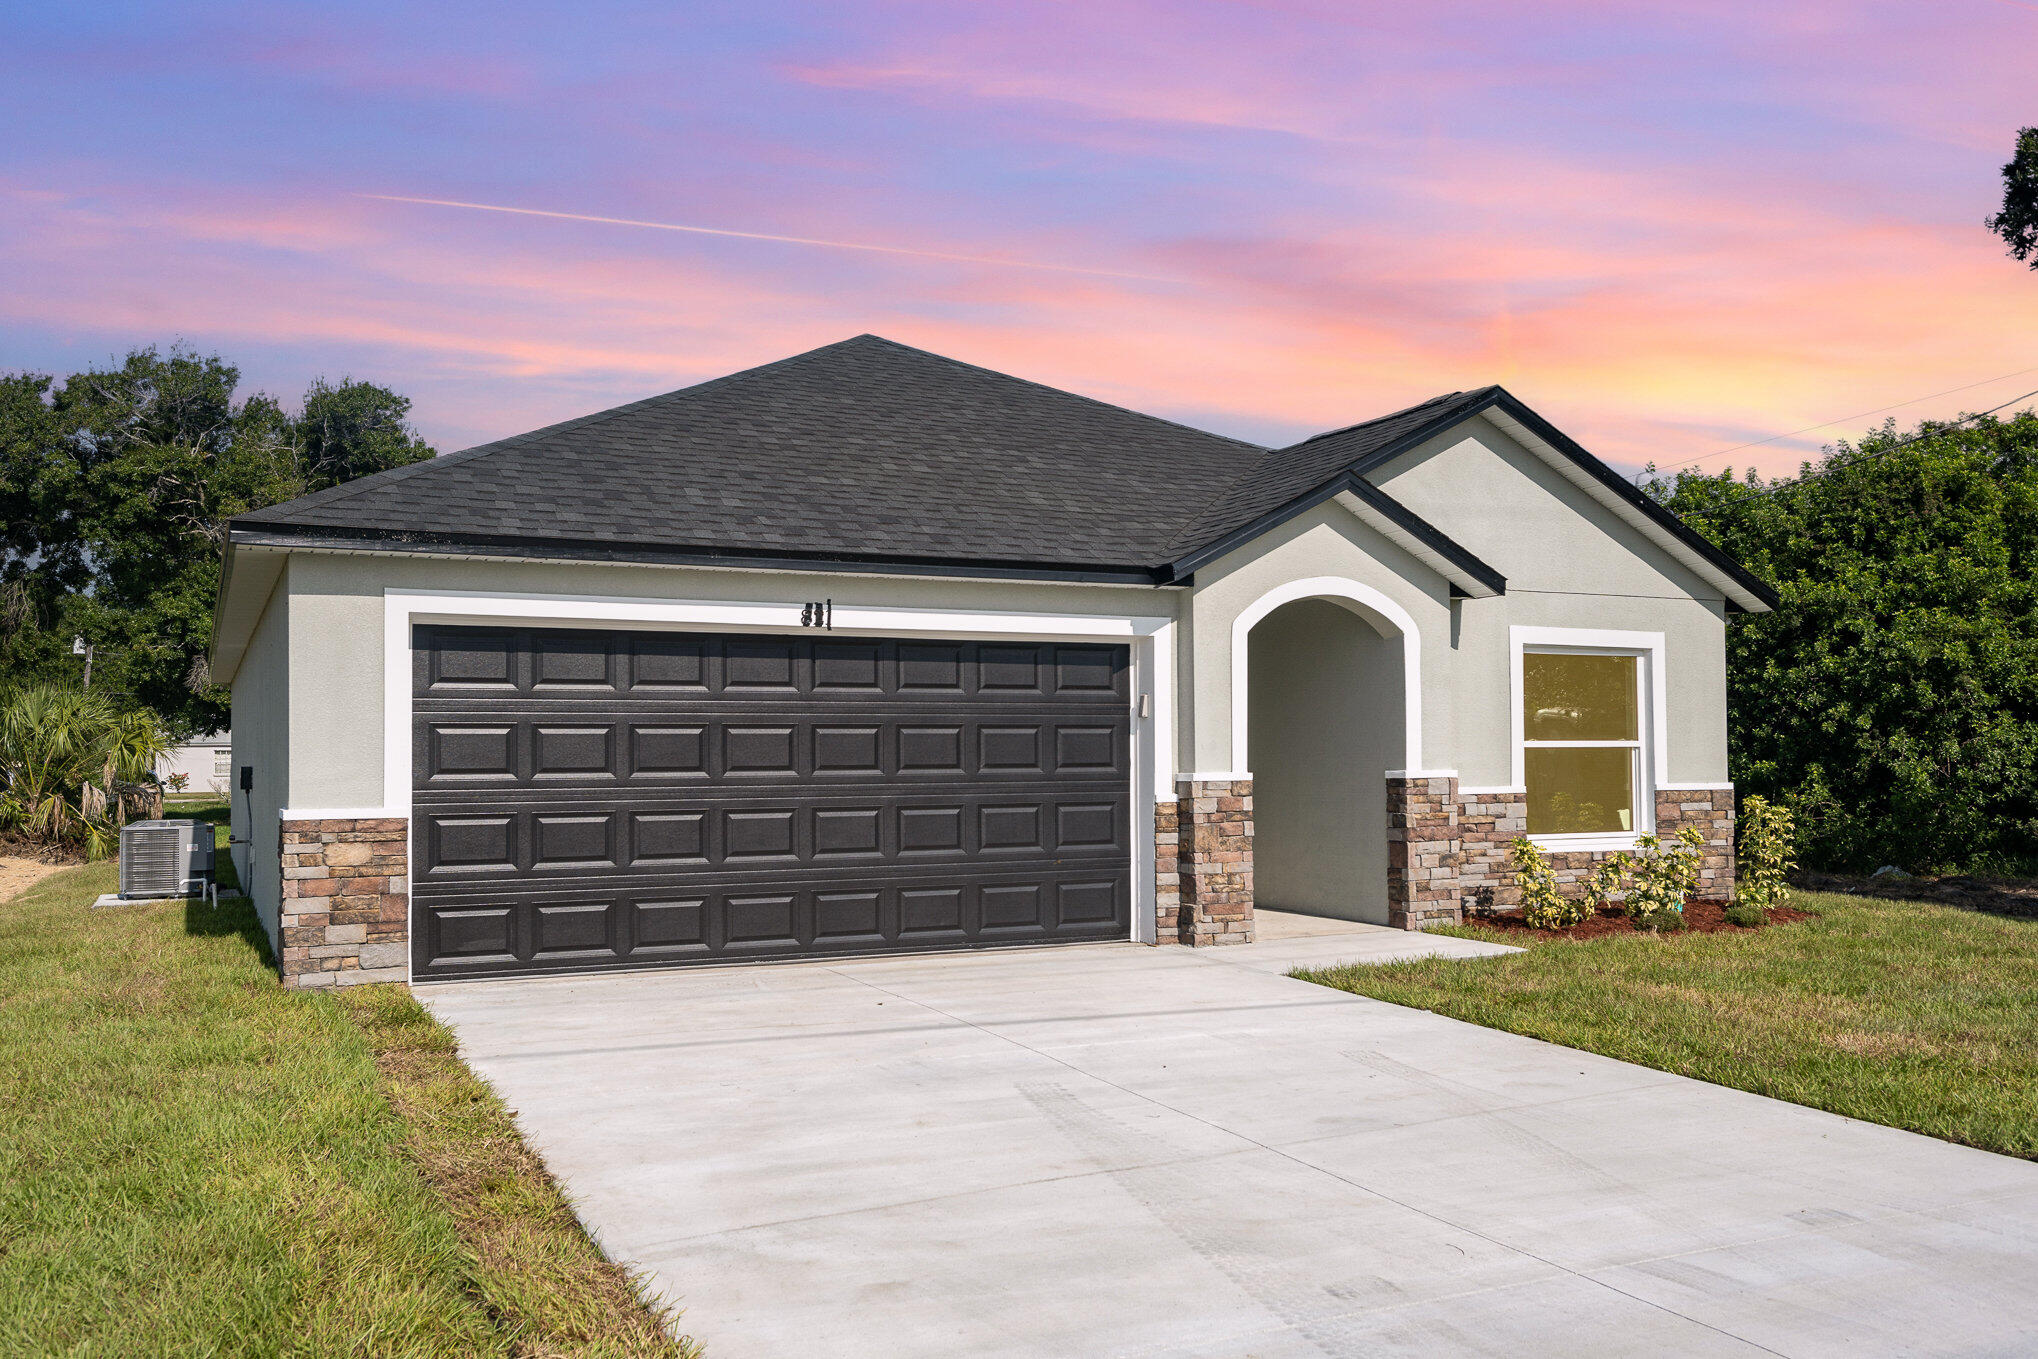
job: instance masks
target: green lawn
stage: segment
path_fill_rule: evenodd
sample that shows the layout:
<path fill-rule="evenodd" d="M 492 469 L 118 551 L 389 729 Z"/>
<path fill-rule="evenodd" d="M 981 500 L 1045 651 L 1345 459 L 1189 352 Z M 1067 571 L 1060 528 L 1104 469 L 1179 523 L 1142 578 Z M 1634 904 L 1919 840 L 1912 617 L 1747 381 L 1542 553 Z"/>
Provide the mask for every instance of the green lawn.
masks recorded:
<path fill-rule="evenodd" d="M 2038 1159 L 2038 921 L 1980 914 L 1935 904 L 1804 893 L 1792 903 L 1818 913 L 1814 919 L 1747 932 L 1539 941 L 1520 954 L 1486 959 L 1434 959 L 1296 973 L 1318 983 L 1774 1097 L 2013 1155 Z M 1519 945 L 1523 938 L 1468 927 L 1447 932 Z"/>
<path fill-rule="evenodd" d="M 110 863 L 64 871 L 0 907 L 0 1354 L 686 1355 L 692 1347 L 668 1341 L 631 1280 L 596 1253 L 493 1094 L 458 1062 L 450 1035 L 399 988 L 372 987 L 336 996 L 281 990 L 250 908 L 237 902 L 89 908 L 116 880 Z"/>

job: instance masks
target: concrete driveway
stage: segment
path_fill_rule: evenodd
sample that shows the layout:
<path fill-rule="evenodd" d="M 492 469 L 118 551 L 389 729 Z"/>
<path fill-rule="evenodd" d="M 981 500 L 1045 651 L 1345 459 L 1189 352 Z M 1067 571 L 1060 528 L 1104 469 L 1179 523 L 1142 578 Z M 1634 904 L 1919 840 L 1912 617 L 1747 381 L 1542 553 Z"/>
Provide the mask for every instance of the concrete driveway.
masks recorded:
<path fill-rule="evenodd" d="M 1385 1354 L 2027 1354 L 2038 1350 L 2038 1167 L 1320 988 L 1279 975 L 1291 961 L 1423 945 L 1396 940 L 1286 938 L 1244 949 L 1195 951 L 1130 945 L 419 988 L 479 1072 L 497 1086 L 610 1255 L 649 1271 L 714 1359 L 784 1356 L 1304 1356 Z"/>

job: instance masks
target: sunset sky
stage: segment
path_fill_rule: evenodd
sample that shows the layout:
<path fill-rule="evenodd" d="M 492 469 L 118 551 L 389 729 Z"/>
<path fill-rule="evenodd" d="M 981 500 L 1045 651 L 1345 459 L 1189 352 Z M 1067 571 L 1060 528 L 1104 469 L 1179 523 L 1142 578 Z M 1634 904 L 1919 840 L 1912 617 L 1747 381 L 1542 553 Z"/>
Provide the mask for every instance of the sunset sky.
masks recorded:
<path fill-rule="evenodd" d="M 0 368 L 61 372 L 177 337 L 239 362 L 249 383 L 293 400 L 315 374 L 369 378 L 411 395 L 423 434 L 446 451 L 869 332 L 1232 435 L 1282 442 L 1460 388 L 1501 381 L 1588 447 L 1629 470 L 1648 460 L 1779 469 L 1882 418 L 1950 417 L 2038 388 L 2038 278 L 1984 229 L 2018 126 L 2038 120 L 2038 4 L 2006 0 L 1832 4 L 778 4 L 39 4 L 6 0 L 0 76 Z M 1720 450 L 1838 419 L 1840 423 L 1721 456 Z"/>

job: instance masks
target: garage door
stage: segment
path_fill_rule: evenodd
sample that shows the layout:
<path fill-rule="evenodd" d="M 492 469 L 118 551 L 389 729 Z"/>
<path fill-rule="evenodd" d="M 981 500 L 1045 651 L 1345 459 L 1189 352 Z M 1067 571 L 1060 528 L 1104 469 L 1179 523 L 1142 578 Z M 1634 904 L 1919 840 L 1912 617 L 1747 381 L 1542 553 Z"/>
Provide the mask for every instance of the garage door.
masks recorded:
<path fill-rule="evenodd" d="M 413 957 L 420 978 L 568 971 L 734 960 L 1126 938 L 1131 908 L 1129 658 L 1125 646 L 419 626 L 414 635 Z"/>

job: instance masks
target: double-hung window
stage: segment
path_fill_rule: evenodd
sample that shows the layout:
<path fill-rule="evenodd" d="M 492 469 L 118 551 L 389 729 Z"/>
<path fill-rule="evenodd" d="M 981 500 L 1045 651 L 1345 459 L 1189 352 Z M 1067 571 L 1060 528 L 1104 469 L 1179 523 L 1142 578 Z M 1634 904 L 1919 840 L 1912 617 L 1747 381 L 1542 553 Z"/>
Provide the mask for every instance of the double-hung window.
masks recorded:
<path fill-rule="evenodd" d="M 1625 840 L 1653 828 L 1652 760 L 1648 745 L 1651 653 L 1600 648 L 1566 648 L 1561 645 L 1526 645 L 1520 651 L 1520 772 L 1526 795 L 1527 832 L 1536 839 L 1583 846 L 1585 841 Z"/>

